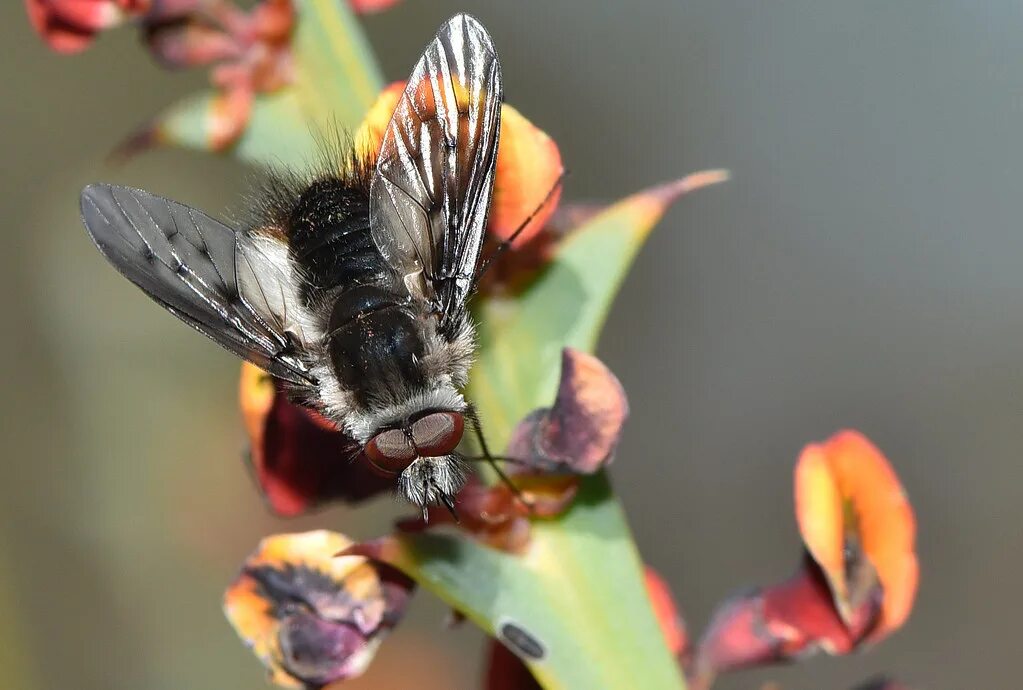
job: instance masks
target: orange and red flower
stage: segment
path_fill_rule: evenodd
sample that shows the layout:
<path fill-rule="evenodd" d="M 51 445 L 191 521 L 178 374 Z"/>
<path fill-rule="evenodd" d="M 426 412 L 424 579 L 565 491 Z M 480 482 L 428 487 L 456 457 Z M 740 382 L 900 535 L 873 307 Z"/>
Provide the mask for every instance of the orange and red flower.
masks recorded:
<path fill-rule="evenodd" d="M 797 659 L 821 650 L 831 654 L 845 654 L 868 642 L 877 642 L 901 626 L 909 615 L 917 587 L 918 567 L 915 551 L 915 517 L 902 486 L 887 460 L 867 438 L 855 431 L 843 431 L 821 444 L 810 444 L 801 454 L 795 470 L 796 517 L 806 551 L 799 570 L 789 581 L 740 595 L 720 606 L 698 647 L 692 674 L 695 688 L 705 687 L 716 673 L 742 667 Z"/>
<path fill-rule="evenodd" d="M 264 539 L 243 566 L 241 572 L 224 595 L 224 610 L 234 629 L 267 668 L 271 681 L 283 686 L 318 689 L 336 681 L 360 675 L 371 661 L 383 637 L 400 619 L 415 585 L 395 569 L 355 556 L 335 557 L 336 553 L 352 545 L 343 535 L 323 530 L 305 533 L 278 535 Z"/>

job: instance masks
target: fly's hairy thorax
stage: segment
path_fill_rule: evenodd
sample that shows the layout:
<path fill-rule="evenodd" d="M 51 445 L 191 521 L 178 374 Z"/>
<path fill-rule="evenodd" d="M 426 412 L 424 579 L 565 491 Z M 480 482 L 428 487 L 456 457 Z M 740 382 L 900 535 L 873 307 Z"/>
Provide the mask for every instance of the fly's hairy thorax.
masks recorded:
<path fill-rule="evenodd" d="M 341 388 L 350 393 L 353 403 L 361 408 L 392 403 L 408 398 L 430 385 L 423 364 L 431 336 L 436 329 L 435 319 L 422 313 L 421 305 L 412 300 L 401 282 L 387 264 L 371 236 L 368 195 L 363 187 L 346 180 L 326 178 L 316 181 L 303 192 L 294 205 L 287 228 L 290 254 L 303 273 L 303 299 L 322 322 L 322 348 L 331 370 Z"/>

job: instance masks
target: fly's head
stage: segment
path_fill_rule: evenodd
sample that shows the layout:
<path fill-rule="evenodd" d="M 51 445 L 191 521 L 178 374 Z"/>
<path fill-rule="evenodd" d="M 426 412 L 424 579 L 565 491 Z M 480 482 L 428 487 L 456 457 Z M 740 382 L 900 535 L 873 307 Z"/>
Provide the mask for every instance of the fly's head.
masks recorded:
<path fill-rule="evenodd" d="M 421 507 L 441 503 L 452 509 L 454 496 L 465 482 L 465 471 L 455 451 L 463 436 L 465 424 L 463 412 L 448 410 L 431 410 L 418 414 L 399 426 L 379 430 L 365 445 L 365 455 L 374 467 L 385 474 L 398 475 L 400 491 L 409 502 Z"/>

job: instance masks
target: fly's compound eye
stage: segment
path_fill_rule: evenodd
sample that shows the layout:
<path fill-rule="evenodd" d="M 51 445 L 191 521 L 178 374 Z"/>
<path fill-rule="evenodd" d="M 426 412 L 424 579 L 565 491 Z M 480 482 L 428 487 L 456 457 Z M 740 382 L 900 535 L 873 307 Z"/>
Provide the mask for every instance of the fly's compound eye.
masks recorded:
<path fill-rule="evenodd" d="M 415 421 L 411 426 L 410 432 L 417 452 L 421 457 L 437 457 L 447 455 L 453 452 L 461 440 L 464 428 L 464 420 L 461 414 L 454 412 L 433 412 Z"/>
<path fill-rule="evenodd" d="M 396 474 L 402 472 L 417 456 L 416 451 L 403 430 L 399 429 L 391 429 L 380 433 L 373 437 L 367 444 L 365 448 L 365 454 L 378 469 L 387 473 Z"/>

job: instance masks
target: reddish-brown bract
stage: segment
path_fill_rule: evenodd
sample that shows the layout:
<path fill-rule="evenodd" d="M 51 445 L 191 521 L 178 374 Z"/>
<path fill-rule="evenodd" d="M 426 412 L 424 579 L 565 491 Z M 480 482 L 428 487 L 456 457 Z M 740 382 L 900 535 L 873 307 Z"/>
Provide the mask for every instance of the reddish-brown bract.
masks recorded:
<path fill-rule="evenodd" d="M 575 474 L 593 474 L 611 461 L 628 414 L 628 401 L 620 382 L 598 358 L 575 349 L 563 349 L 561 375 L 557 395 L 552 407 L 538 410 L 528 416 L 516 427 L 509 445 L 507 454 L 532 470 L 544 472 L 565 472 Z"/>
<path fill-rule="evenodd" d="M 287 516 L 298 515 L 327 500 L 358 501 L 393 488 L 393 477 L 385 477 L 373 471 L 368 463 L 361 459 L 359 446 L 336 430 L 331 422 L 308 408 L 290 403 L 271 377 L 253 365 L 246 363 L 241 368 L 240 403 L 249 439 L 250 461 L 259 484 L 269 505 L 276 513 Z"/>

